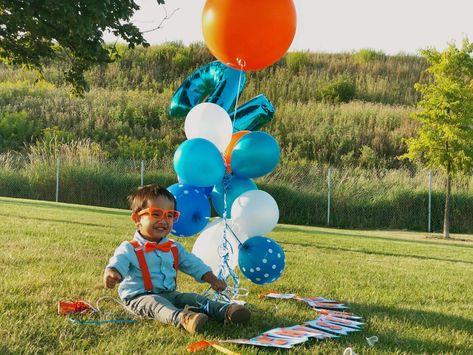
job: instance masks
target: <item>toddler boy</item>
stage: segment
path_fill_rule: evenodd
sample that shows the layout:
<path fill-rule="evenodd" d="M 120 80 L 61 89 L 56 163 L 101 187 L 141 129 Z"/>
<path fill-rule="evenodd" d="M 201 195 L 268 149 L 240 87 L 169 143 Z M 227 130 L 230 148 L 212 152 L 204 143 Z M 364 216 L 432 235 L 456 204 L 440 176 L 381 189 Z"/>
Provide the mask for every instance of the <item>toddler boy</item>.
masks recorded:
<path fill-rule="evenodd" d="M 158 185 L 153 184 L 138 188 L 128 199 L 132 212 L 132 219 L 137 228 L 132 241 L 125 241 L 116 249 L 104 271 L 104 283 L 106 288 L 113 288 L 119 283 L 118 291 L 128 310 L 137 315 L 153 318 L 163 323 L 182 327 L 192 334 L 200 329 L 210 317 L 222 322 L 241 323 L 249 322 L 250 312 L 246 307 L 236 304 L 227 304 L 209 300 L 203 296 L 195 293 L 183 293 L 176 291 L 177 270 L 180 270 L 193 277 L 199 282 L 207 282 L 215 290 L 219 292 L 225 290 L 227 284 L 213 274 L 210 267 L 203 263 L 201 259 L 189 252 L 179 243 L 167 237 L 180 214 L 176 209 L 176 200 L 168 190 Z"/>

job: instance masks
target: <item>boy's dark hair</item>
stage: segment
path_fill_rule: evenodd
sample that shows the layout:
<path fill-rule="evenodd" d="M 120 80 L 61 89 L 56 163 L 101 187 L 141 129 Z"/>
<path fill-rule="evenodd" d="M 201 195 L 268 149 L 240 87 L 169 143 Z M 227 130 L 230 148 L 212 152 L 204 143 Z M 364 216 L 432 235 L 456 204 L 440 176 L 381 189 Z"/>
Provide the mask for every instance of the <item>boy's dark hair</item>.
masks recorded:
<path fill-rule="evenodd" d="M 174 203 L 174 207 L 176 210 L 177 206 L 176 200 L 172 193 L 165 188 L 157 184 L 149 184 L 138 188 L 131 194 L 127 198 L 130 207 L 133 213 L 136 213 L 142 210 L 147 208 L 149 205 L 149 201 L 155 199 L 160 196 L 166 197 L 167 198 Z"/>

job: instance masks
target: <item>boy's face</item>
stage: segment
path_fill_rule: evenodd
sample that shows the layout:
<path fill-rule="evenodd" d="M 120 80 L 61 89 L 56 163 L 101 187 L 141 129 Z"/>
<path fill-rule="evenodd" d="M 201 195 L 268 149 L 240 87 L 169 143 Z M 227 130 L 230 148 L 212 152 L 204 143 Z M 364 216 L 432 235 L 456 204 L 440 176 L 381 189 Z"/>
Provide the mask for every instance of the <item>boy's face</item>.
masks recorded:
<path fill-rule="evenodd" d="M 139 216 L 135 215 L 133 219 L 139 231 L 144 238 L 150 241 L 159 242 L 163 238 L 170 233 L 173 225 L 173 220 L 170 218 L 163 218 L 159 219 L 148 213 L 146 213 Z M 149 201 L 149 205 L 148 208 L 158 208 L 169 211 L 174 210 L 174 202 L 170 200 L 164 196 L 160 196 L 155 199 Z"/>

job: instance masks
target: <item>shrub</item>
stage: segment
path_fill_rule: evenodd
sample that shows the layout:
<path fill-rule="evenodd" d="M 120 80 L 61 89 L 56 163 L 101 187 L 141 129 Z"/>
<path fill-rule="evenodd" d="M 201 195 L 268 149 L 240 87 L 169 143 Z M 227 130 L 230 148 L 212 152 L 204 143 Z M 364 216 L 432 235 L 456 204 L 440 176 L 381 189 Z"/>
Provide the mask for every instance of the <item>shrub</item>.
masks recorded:
<path fill-rule="evenodd" d="M 329 83 L 320 90 L 320 96 L 322 101 L 326 102 L 335 103 L 348 102 L 352 100 L 355 96 L 356 92 L 356 87 L 354 83 L 345 76 L 342 76 Z"/>
<path fill-rule="evenodd" d="M 0 115 L 0 152 L 8 150 L 19 150 L 26 142 L 31 142 L 40 134 L 40 130 L 33 121 L 29 119 L 28 114 L 24 111 L 19 112 L 6 112 Z"/>

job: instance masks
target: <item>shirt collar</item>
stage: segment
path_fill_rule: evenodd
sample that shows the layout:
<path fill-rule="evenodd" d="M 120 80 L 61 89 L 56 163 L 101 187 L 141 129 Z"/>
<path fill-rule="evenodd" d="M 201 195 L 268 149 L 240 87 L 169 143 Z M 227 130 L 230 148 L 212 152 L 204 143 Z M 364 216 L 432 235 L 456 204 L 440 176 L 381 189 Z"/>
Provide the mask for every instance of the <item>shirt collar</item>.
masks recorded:
<path fill-rule="evenodd" d="M 141 245 L 143 245 L 148 242 L 153 242 L 146 239 L 142 236 L 138 230 L 136 230 L 133 239 L 138 241 Z M 167 242 L 169 240 L 167 236 L 163 237 L 158 243 L 159 244 Z"/>

